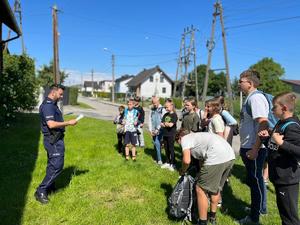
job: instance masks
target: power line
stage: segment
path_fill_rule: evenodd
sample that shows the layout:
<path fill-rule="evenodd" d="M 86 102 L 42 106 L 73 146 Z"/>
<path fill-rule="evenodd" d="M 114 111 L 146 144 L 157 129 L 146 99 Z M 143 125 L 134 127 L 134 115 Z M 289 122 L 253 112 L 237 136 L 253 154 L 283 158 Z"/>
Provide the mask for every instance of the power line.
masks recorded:
<path fill-rule="evenodd" d="M 230 26 L 226 28 L 226 30 L 230 29 L 234 29 L 246 27 L 259 25 L 264 24 L 274 23 L 284 21 L 291 20 L 300 19 L 300 16 L 292 16 L 294 17 L 289 17 L 277 19 L 263 21 L 251 23 L 239 25 L 234 26 Z"/>
<path fill-rule="evenodd" d="M 178 51 L 174 51 L 176 52 L 163 53 L 151 54 L 129 54 L 131 55 L 123 54 L 116 54 L 116 56 L 121 57 L 145 57 L 160 56 L 173 55 L 178 54 Z"/>
<path fill-rule="evenodd" d="M 116 67 L 136 67 L 149 66 L 161 64 L 172 62 L 176 62 L 177 59 L 174 58 L 174 59 L 164 61 L 153 63 L 143 64 L 127 65 L 116 65 Z"/>

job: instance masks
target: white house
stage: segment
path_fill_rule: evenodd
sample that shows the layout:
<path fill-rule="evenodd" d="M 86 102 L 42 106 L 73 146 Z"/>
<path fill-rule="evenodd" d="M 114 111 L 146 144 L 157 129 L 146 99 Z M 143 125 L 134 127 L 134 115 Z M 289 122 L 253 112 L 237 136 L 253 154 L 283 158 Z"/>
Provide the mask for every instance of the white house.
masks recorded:
<path fill-rule="evenodd" d="M 128 88 L 127 83 L 135 76 L 133 75 L 128 75 L 126 74 L 115 80 L 115 92 L 118 93 L 127 93 L 129 91 Z"/>
<path fill-rule="evenodd" d="M 99 82 L 99 87 L 102 92 L 111 92 L 112 82 L 112 80 L 103 80 Z"/>
<path fill-rule="evenodd" d="M 162 69 L 158 66 L 149 69 L 145 69 L 138 74 L 127 83 L 130 92 L 133 92 L 138 96 L 145 98 L 149 98 L 155 95 L 160 97 L 165 98 L 171 97 L 172 93 L 172 88 L 173 82 Z"/>

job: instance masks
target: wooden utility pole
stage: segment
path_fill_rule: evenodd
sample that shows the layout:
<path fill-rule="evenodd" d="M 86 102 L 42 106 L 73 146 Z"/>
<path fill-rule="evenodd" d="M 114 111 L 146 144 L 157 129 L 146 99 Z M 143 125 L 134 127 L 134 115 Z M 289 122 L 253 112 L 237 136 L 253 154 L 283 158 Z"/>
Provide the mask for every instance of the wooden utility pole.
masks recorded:
<path fill-rule="evenodd" d="M 194 60 L 193 58 L 194 64 L 194 68 L 195 84 L 195 93 L 197 102 L 199 102 L 199 97 L 198 82 L 197 68 L 196 59 L 196 51 L 195 36 L 195 31 L 193 31 L 192 34 L 192 42 L 193 46 L 192 47 L 193 54 Z"/>
<path fill-rule="evenodd" d="M 173 97 L 176 97 L 176 91 L 178 83 L 178 75 L 179 73 L 181 77 L 182 71 L 182 49 L 184 48 L 184 44 L 185 38 L 183 33 L 181 40 L 179 55 L 178 61 L 177 63 L 176 78 L 174 85 L 173 93 Z"/>
<path fill-rule="evenodd" d="M 114 104 L 115 100 L 115 83 L 114 85 L 115 81 L 115 56 L 116 55 L 112 54 L 112 101 Z"/>
<path fill-rule="evenodd" d="M 57 16 L 57 12 L 58 10 L 56 5 L 55 4 L 52 8 L 52 12 L 53 30 L 53 65 L 54 83 L 56 84 L 60 84 L 60 79 L 59 66 L 59 62 L 58 45 L 58 41 Z"/>
<path fill-rule="evenodd" d="M 183 80 L 182 98 L 183 100 L 185 96 L 186 87 L 187 79 L 187 66 L 188 68 L 187 56 L 185 40 L 186 34 L 188 28 L 186 29 L 185 27 L 184 32 L 184 43 L 183 48 L 184 54 L 183 58 L 184 62 L 183 60 L 184 66 L 184 73 L 182 81 Z"/>
<path fill-rule="evenodd" d="M 223 9 L 221 3 L 217 2 L 219 8 L 220 14 L 220 21 L 222 29 L 222 34 L 223 46 L 225 63 L 226 71 L 226 76 L 227 90 L 229 101 L 229 109 L 232 115 L 233 113 L 233 100 L 231 84 L 229 70 L 228 56 L 227 53 L 226 37 L 224 25 L 223 14 Z"/>
<path fill-rule="evenodd" d="M 210 39 L 207 43 L 206 46 L 208 50 L 208 60 L 206 68 L 206 72 L 204 82 L 202 97 L 202 101 L 206 101 L 207 92 L 208 84 L 209 75 L 210 67 L 211 63 L 212 51 L 214 48 L 215 44 L 214 39 L 215 32 L 216 16 L 218 15 L 218 11 L 216 6 L 215 8 L 215 12 L 213 14 L 213 20 L 212 24 L 211 35 Z"/>
<path fill-rule="evenodd" d="M 91 94 L 93 98 L 94 95 L 94 71 L 92 68 L 91 73 L 92 87 Z"/>
<path fill-rule="evenodd" d="M 229 108 L 231 113 L 233 114 L 233 99 L 231 85 L 229 70 L 228 56 L 227 53 L 226 37 L 224 25 L 222 4 L 221 6 L 220 0 L 216 0 L 218 1 L 214 4 L 215 10 L 213 14 L 213 19 L 211 35 L 210 41 L 208 41 L 207 46 L 209 52 L 208 53 L 208 61 L 206 69 L 206 74 L 204 82 L 204 86 L 203 90 L 202 99 L 204 101 L 206 100 L 209 75 L 210 68 L 211 64 L 212 51 L 214 48 L 215 43 L 214 42 L 214 35 L 215 31 L 216 17 L 220 15 L 220 20 L 222 31 L 223 48 L 224 52 L 224 56 L 226 71 L 226 82 L 227 92 L 229 100 Z"/>
<path fill-rule="evenodd" d="M 0 21 L 0 52 L 1 50 L 0 55 L 0 76 L 2 76 L 3 70 L 3 50 L 4 44 L 2 38 L 2 24 Z"/>
<path fill-rule="evenodd" d="M 186 88 L 187 85 L 194 86 L 195 84 L 191 83 L 187 84 L 188 82 L 189 77 L 188 76 L 188 68 L 190 64 L 190 57 L 192 53 L 193 55 L 194 67 L 195 83 L 196 81 L 195 91 L 196 98 L 198 101 L 198 93 L 197 76 L 196 61 L 196 57 L 195 38 L 195 32 L 196 30 L 192 25 L 190 29 L 188 26 L 185 30 L 184 28 L 183 42 L 183 46 L 184 54 L 183 58 L 184 68 L 185 69 L 184 74 L 182 78 L 183 83 L 182 98 L 186 97 L 185 96 Z M 186 38 L 189 34 L 190 36 L 190 42 L 188 47 L 186 47 Z M 192 74 L 191 77 L 192 79 Z"/>

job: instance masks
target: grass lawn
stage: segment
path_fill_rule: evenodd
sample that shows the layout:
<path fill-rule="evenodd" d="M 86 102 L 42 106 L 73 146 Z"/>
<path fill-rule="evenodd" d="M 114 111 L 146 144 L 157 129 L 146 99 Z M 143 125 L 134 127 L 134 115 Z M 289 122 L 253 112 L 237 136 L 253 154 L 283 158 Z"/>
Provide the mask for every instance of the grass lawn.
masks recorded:
<path fill-rule="evenodd" d="M 87 104 L 86 103 L 78 102 L 79 103 L 75 106 L 81 107 L 79 108 L 90 109 L 94 109 L 94 108 Z"/>
<path fill-rule="evenodd" d="M 85 118 L 75 127 L 68 127 L 65 138 L 66 147 L 65 164 L 63 172 L 56 183 L 59 191 L 49 196 L 51 202 L 47 205 L 42 205 L 35 200 L 33 196 L 35 190 L 45 175 L 46 159 L 46 153 L 43 147 L 39 127 L 39 119 L 37 114 L 21 114 L 9 130 L 1 130 L 0 140 L 1 146 L 0 179 L 0 224 L 9 225 L 25 224 L 30 225 L 55 225 L 59 224 L 82 225 L 97 225 L 124 224 L 133 225 L 156 224 L 160 225 L 169 224 L 182 224 L 178 221 L 168 218 L 167 210 L 167 200 L 178 177 L 178 173 L 160 169 L 153 161 L 154 152 L 151 145 L 150 137 L 146 134 L 146 149 L 138 151 L 137 162 L 127 162 L 117 152 L 115 148 L 116 144 L 115 128 L 111 122 Z M 226 214 L 218 213 L 218 224 L 231 225 L 233 221 L 246 215 L 243 211 L 243 207 L 249 205 L 249 190 L 245 184 L 245 170 L 240 160 L 237 160 L 230 180 L 232 185 L 224 190 L 223 199 L 225 207 L 229 209 Z M 269 214 L 261 218 L 261 223 L 267 225 L 279 225 L 280 221 L 275 201 L 274 188 L 270 185 L 268 193 L 268 206 Z M 178 147 L 176 157 L 180 159 L 180 151 Z"/>

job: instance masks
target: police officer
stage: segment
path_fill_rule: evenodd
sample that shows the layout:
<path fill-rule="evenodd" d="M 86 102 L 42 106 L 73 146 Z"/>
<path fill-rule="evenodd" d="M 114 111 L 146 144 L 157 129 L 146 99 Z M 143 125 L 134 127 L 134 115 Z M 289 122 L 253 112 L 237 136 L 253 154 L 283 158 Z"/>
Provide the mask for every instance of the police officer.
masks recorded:
<path fill-rule="evenodd" d="M 60 110 L 57 105 L 58 101 L 63 98 L 63 94 L 65 87 L 61 85 L 52 85 L 50 88 L 50 92 L 41 105 L 39 109 L 41 120 L 41 129 L 44 136 L 44 146 L 47 152 L 48 163 L 47 163 L 46 174 L 42 182 L 37 189 L 34 195 L 37 201 L 43 204 L 47 204 L 49 201 L 47 194 L 53 189 L 55 180 L 62 171 L 64 163 L 64 153 L 65 149 L 64 144 L 64 137 L 65 127 L 70 125 L 73 126 L 78 122 L 74 119 L 64 122 L 62 114 Z"/>

